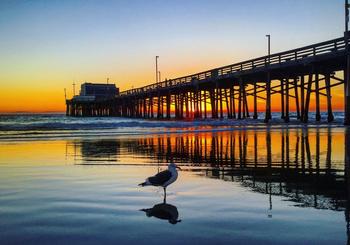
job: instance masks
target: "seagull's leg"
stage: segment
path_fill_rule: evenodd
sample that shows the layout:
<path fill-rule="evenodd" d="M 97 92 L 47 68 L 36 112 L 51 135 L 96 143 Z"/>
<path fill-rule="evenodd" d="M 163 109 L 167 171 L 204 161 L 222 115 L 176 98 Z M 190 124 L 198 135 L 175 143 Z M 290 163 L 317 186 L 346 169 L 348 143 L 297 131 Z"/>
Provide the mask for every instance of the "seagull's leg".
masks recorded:
<path fill-rule="evenodd" d="M 164 193 L 164 197 L 163 202 L 166 203 L 166 187 L 163 187 Z"/>

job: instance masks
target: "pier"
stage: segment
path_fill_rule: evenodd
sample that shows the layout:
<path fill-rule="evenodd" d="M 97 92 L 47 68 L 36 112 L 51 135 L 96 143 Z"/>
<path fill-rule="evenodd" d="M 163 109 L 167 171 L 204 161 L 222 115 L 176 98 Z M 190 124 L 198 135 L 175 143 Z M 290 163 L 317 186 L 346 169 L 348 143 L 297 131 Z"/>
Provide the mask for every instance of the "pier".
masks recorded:
<path fill-rule="evenodd" d="M 332 89 L 336 86 L 344 86 L 345 116 L 344 120 L 347 125 L 350 121 L 350 85 L 346 82 L 349 71 L 348 33 L 346 32 L 344 37 L 339 38 L 295 49 L 269 55 L 174 79 L 165 80 L 142 87 L 124 91 L 113 98 L 104 99 L 93 101 L 84 101 L 66 100 L 67 109 L 65 113 L 69 116 L 108 116 L 155 119 L 204 119 L 208 118 L 217 119 L 227 118 L 231 119 L 258 118 L 258 101 L 265 104 L 265 112 L 264 119 L 267 123 L 271 118 L 271 102 L 280 104 L 280 115 L 285 122 L 289 122 L 292 102 L 298 119 L 306 124 L 309 120 L 310 102 L 315 103 L 316 122 L 321 120 L 320 100 L 321 96 L 326 97 L 327 107 L 327 122 L 334 121 L 332 102 Z"/>

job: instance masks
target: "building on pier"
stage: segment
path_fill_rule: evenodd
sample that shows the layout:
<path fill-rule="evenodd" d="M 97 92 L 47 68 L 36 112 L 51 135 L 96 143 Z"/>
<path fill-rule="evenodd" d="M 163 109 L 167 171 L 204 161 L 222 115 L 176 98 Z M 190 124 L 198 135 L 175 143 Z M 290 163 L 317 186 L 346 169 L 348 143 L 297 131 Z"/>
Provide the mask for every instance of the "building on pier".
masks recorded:
<path fill-rule="evenodd" d="M 95 96 L 96 99 L 100 99 L 113 98 L 118 95 L 119 95 L 119 88 L 117 88 L 115 84 L 110 84 L 92 83 L 84 83 L 81 85 L 80 96 Z"/>
<path fill-rule="evenodd" d="M 75 95 L 72 99 L 66 101 L 66 115 L 73 116 L 112 116 L 114 104 L 113 103 L 114 99 L 119 95 L 119 88 L 114 84 L 92 83 L 86 83 L 82 83 L 79 95 Z"/>

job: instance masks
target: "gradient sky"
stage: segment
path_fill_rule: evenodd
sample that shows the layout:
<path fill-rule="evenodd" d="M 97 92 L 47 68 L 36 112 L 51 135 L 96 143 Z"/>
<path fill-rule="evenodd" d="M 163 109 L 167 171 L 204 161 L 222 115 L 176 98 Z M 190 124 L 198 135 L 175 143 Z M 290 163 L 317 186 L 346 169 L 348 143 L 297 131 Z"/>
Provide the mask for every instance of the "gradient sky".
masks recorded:
<path fill-rule="evenodd" d="M 266 34 L 271 34 L 272 53 L 343 36 L 344 26 L 344 0 L 338 0 L 217 0 L 174 0 L 170 1 L 158 0 L 109 1 L 69 0 L 32 1 L 0 0 L 0 95 L 1 99 L 0 112 L 29 111 L 35 112 L 50 111 L 61 111 L 65 109 L 63 88 L 67 88 L 68 96 L 72 96 L 72 82 L 79 84 L 85 81 L 98 82 L 105 82 L 107 77 L 123 90 L 145 85 L 154 82 L 154 57 L 158 54 L 162 78 L 172 78 L 264 55 L 266 51 Z"/>

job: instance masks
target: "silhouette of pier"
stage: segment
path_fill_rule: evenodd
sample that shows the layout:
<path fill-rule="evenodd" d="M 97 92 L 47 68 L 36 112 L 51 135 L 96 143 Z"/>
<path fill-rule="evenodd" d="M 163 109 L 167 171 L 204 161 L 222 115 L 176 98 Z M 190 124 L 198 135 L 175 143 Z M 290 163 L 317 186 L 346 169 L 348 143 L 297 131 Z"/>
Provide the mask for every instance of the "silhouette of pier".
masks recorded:
<path fill-rule="evenodd" d="M 347 44 L 344 37 L 327 41 L 238 63 L 174 79 L 166 80 L 142 87 L 124 91 L 114 98 L 96 101 L 76 102 L 72 100 L 67 100 L 67 115 L 74 116 L 112 116 L 138 118 L 177 119 L 223 118 L 236 119 L 242 119 L 250 117 L 258 119 L 258 101 L 265 104 L 265 121 L 268 122 L 271 118 L 271 102 L 280 104 L 280 113 L 285 122 L 289 122 L 291 106 L 294 102 L 297 119 L 305 123 L 309 121 L 310 102 L 315 104 L 316 121 L 321 121 L 320 96 L 326 97 L 327 106 L 327 121 L 331 123 L 334 119 L 332 104 L 332 87 L 344 85 L 344 97 L 350 93 L 350 86 L 344 82 L 347 72 Z M 345 112 L 350 106 L 350 102 L 345 98 Z M 251 101 L 248 105 L 248 97 L 252 97 Z"/>

